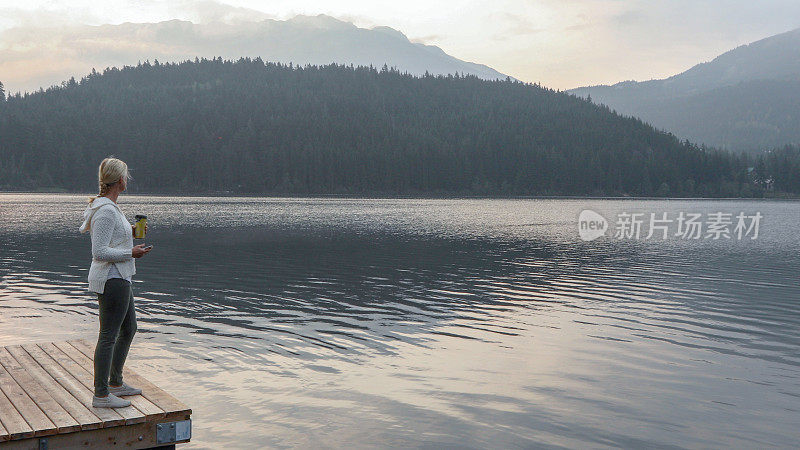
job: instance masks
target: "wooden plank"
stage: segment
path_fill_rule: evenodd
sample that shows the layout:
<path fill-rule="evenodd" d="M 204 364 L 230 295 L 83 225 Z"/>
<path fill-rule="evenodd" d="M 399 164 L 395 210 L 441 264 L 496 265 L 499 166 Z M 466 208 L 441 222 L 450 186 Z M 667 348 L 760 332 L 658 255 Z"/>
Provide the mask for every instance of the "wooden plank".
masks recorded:
<path fill-rule="evenodd" d="M 5 348 L 0 347 L 0 363 L 11 375 L 20 386 L 47 416 L 52 422 L 57 429 L 58 433 L 64 433 L 80 430 L 80 425 L 48 392 L 44 387 L 39 384 Z"/>
<path fill-rule="evenodd" d="M 158 418 L 165 417 L 165 412 L 141 395 L 123 397 L 131 401 L 132 405 L 143 414 L 148 421 Z M 90 374 L 94 372 L 93 360 L 89 358 L 73 346 L 66 342 L 56 342 L 53 344 L 68 356 Z"/>
<path fill-rule="evenodd" d="M 32 437 L 34 436 L 34 431 L 24 419 L 4 393 L 0 391 L 0 421 L 3 425 L 9 438 L 13 440 L 18 439 Z"/>
<path fill-rule="evenodd" d="M 99 418 L 94 414 L 82 403 L 66 390 L 46 371 L 20 346 L 11 346 L 4 349 L 16 359 L 16 360 L 38 383 L 55 400 L 79 423 L 82 430 L 86 430 L 102 428 L 103 424 L 103 420 Z"/>
<path fill-rule="evenodd" d="M 124 378 L 131 384 L 142 388 L 145 395 L 128 396 L 132 403 L 130 408 L 93 408 L 91 404 L 94 385 L 93 345 L 84 340 L 0 347 L 0 449 L 31 449 L 39 447 L 38 437 L 46 437 L 50 446 L 59 448 L 124 446 L 128 448 L 154 448 L 156 423 L 190 419 L 191 410 L 184 404 L 133 371 L 124 370 Z"/>
<path fill-rule="evenodd" d="M 54 360 L 45 353 L 42 349 L 35 345 L 26 344 L 21 347 L 66 390 L 102 421 L 104 427 L 124 425 L 125 420 L 116 410 L 116 408 L 96 408 L 92 406 L 92 402 L 93 392 L 72 376 Z"/>
<path fill-rule="evenodd" d="M 187 416 L 191 414 L 191 409 L 174 397 L 161 389 L 149 381 L 132 371 L 124 369 L 123 374 L 124 379 L 143 390 L 143 396 L 162 409 L 169 417 L 176 416 Z M 94 345 L 83 339 L 69 340 L 67 341 L 89 358 L 93 358 L 94 350 Z"/>
<path fill-rule="evenodd" d="M 93 397 L 94 382 L 92 373 L 85 370 L 51 342 L 38 344 L 39 349 L 40 348 L 63 367 L 69 373 L 89 390 Z M 117 408 L 113 409 L 124 418 L 126 424 L 131 424 L 140 423 L 145 421 L 145 415 L 132 405 L 127 407 Z"/>
<path fill-rule="evenodd" d="M 155 421 L 118 427 L 99 429 L 51 436 L 47 438 L 47 447 L 53 449 L 106 449 L 121 448 L 134 450 L 135 449 L 175 448 L 174 444 L 157 444 L 157 424 L 169 421 L 163 419 Z M 37 437 L 32 439 L 11 441 L 0 444 L 1 450 L 36 450 L 40 448 Z M 189 439 L 175 442 L 178 444 L 189 442 Z"/>
<path fill-rule="evenodd" d="M 58 432 L 57 428 L 49 418 L 19 385 L 3 365 L 0 365 L 0 390 L 1 390 L 34 432 L 36 436 L 45 436 L 55 434 Z"/>
<path fill-rule="evenodd" d="M 8 441 L 10 438 L 9 434 L 2 424 L 2 422 L 0 422 L 0 443 L 6 441 Z"/>

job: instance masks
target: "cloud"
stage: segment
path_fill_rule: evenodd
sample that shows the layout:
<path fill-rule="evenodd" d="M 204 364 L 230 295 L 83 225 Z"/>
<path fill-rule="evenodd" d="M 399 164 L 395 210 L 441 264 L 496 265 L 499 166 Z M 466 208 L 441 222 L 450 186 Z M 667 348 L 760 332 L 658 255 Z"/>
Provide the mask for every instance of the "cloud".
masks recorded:
<path fill-rule="evenodd" d="M 527 44 L 521 41 L 515 51 L 521 54 L 535 54 L 542 63 L 538 64 L 540 77 L 546 84 L 568 88 L 602 83 L 609 84 L 630 79 L 643 80 L 667 77 L 681 72 L 699 63 L 709 60 L 737 46 L 800 27 L 800 3 L 795 0 L 763 0 L 759 2 L 740 0 L 672 0 L 668 2 L 660 0 L 542 0 L 558 19 L 549 25 L 534 41 Z M 524 79 L 517 70 L 490 60 L 483 60 L 488 64 Z M 530 65 L 523 70 L 537 70 Z"/>
<path fill-rule="evenodd" d="M 495 41 L 504 41 L 515 38 L 527 38 L 538 33 L 545 31 L 544 27 L 536 25 L 530 18 L 509 13 L 504 12 L 502 13 L 496 13 L 491 15 L 489 19 L 504 24 L 501 30 L 492 34 L 491 38 Z"/>
<path fill-rule="evenodd" d="M 45 7 L 31 9 L 0 7 L 0 76 L 8 92 L 36 90 L 41 87 L 49 87 L 73 76 L 79 78 L 90 72 L 92 68 L 100 70 L 112 66 L 134 65 L 140 61 L 158 59 L 165 61 L 192 58 L 198 54 L 211 57 L 222 53 L 225 49 L 213 44 L 213 29 L 205 29 L 198 34 L 192 23 L 181 21 L 154 23 L 138 26 L 128 22 L 116 25 L 104 24 L 103 19 L 89 8 L 77 4 L 68 6 L 52 1 Z M 210 0 L 180 0 L 168 3 L 173 14 L 186 16 L 199 23 L 222 23 L 231 25 L 271 19 L 275 16 L 253 9 L 233 6 Z M 138 8 L 153 11 L 164 3 L 149 0 L 139 0 Z M 123 14 L 120 18 L 130 17 Z"/>
<path fill-rule="evenodd" d="M 426 45 L 431 45 L 437 42 L 439 42 L 446 38 L 441 34 L 428 34 L 430 35 L 425 35 L 412 38 L 409 38 L 410 41 L 414 43 L 418 43 Z"/>
<path fill-rule="evenodd" d="M 609 19 L 609 24 L 617 26 L 635 26 L 646 22 L 647 16 L 643 11 L 639 10 L 629 10 L 613 15 Z"/>
<path fill-rule="evenodd" d="M 84 8 L 60 9 L 45 9 L 41 8 L 33 10 L 25 9 L 17 7 L 0 7 L 0 29 L 6 29 L 16 27 L 26 28 L 64 26 L 74 25 L 78 23 L 99 23 L 100 18 L 89 10 Z"/>
<path fill-rule="evenodd" d="M 250 28 L 254 23 L 292 17 L 297 12 L 313 16 L 323 12 L 363 27 L 390 26 L 424 44 L 434 43 L 449 54 L 462 59 L 479 62 L 526 81 L 539 81 L 546 85 L 563 89 L 592 84 L 667 77 L 737 46 L 800 26 L 800 3 L 796 0 L 607 0 L 458 0 L 389 2 L 358 0 L 327 2 L 319 0 L 231 0 L 236 6 L 213 0 L 104 0 L 29 0 L 13 8 L 0 8 L 0 28 L 13 33 L 0 32 L 0 78 L 12 89 L 29 89 L 55 81 L 44 78 L 47 58 L 61 76 L 80 75 L 96 68 L 171 55 L 193 55 L 200 51 L 233 53 L 251 51 L 259 36 Z M 152 26 L 139 31 L 143 37 L 107 35 L 97 30 L 88 35 L 77 26 L 125 22 L 150 22 Z M 177 18 L 197 24 L 218 23 L 239 28 L 203 29 L 181 25 L 155 27 L 156 22 Z M 25 76 L 24 60 L 30 60 L 30 74 Z"/>
<path fill-rule="evenodd" d="M 295 17 L 285 21 L 266 19 L 259 22 L 247 21 L 230 15 L 222 17 L 215 15 L 212 23 L 198 24 L 182 20 L 172 20 L 155 23 L 125 23 L 114 25 L 79 25 L 43 27 L 18 27 L 0 32 L 0 73 L 8 92 L 33 91 L 59 83 L 71 77 L 81 78 L 93 68 L 101 72 L 107 67 L 133 65 L 143 61 L 178 62 L 197 57 L 235 59 L 242 57 L 259 57 L 268 61 L 301 64 L 328 64 L 332 62 L 379 67 L 386 63 L 408 73 L 422 74 L 427 70 L 433 73 L 472 73 L 485 78 L 502 78 L 506 77 L 486 67 L 458 61 L 438 52 L 412 45 L 400 32 L 386 27 L 367 30 L 325 15 Z"/>
<path fill-rule="evenodd" d="M 503 22 L 503 34 L 510 35 L 529 35 L 539 33 L 546 29 L 542 26 L 534 23 L 533 19 L 529 17 L 519 15 L 506 12 L 492 14 L 491 19 Z"/>
<path fill-rule="evenodd" d="M 219 22 L 232 24 L 234 23 L 260 21 L 270 19 L 278 19 L 279 16 L 250 8 L 228 5 L 212 0 L 190 1 L 192 0 L 182 0 L 170 3 L 169 11 L 175 16 L 182 16 L 186 19 L 196 23 L 208 23 Z"/>

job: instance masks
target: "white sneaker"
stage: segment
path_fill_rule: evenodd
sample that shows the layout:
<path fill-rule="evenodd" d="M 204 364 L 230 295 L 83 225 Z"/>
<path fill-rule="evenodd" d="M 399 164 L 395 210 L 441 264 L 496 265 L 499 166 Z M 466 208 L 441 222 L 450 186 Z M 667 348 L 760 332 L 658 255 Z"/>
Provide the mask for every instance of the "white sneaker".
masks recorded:
<path fill-rule="evenodd" d="M 118 397 L 113 394 L 109 393 L 107 397 L 102 398 L 95 396 L 93 396 L 92 406 L 98 408 L 111 408 L 126 407 L 131 405 L 131 401 L 124 399 Z"/>
<path fill-rule="evenodd" d="M 123 381 L 122 386 L 116 387 L 109 385 L 108 389 L 110 394 L 111 393 L 119 397 L 122 396 L 134 395 L 138 395 L 142 393 L 142 390 L 128 385 Z"/>

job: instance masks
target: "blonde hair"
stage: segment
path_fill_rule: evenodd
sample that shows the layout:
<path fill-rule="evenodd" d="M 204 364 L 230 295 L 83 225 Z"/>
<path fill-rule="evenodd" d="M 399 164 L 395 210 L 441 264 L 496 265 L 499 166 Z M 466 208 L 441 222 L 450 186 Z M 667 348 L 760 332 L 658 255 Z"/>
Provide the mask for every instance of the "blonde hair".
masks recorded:
<path fill-rule="evenodd" d="M 97 198 L 106 195 L 113 185 L 114 185 L 124 178 L 126 183 L 131 177 L 126 163 L 119 159 L 110 156 L 102 161 L 98 170 L 98 179 L 99 193 L 95 196 L 89 197 L 89 204 Z"/>

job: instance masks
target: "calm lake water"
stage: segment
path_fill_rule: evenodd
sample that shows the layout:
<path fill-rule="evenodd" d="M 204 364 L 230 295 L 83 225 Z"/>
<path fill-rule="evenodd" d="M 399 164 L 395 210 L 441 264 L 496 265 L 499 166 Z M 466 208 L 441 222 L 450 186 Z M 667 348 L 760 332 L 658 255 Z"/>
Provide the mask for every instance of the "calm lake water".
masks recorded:
<path fill-rule="evenodd" d="M 800 431 L 800 202 L 745 201 L 296 199 L 123 196 L 118 202 L 126 215 L 147 214 L 153 252 L 137 262 L 134 291 L 139 327 L 127 364 L 186 402 L 193 410 L 193 441 L 184 448 L 334 447 L 582 447 L 797 447 Z M 89 236 L 78 234 L 86 195 L 1 194 L 0 199 L 0 345 L 77 338 L 97 340 L 97 299 L 85 289 L 91 256 Z M 619 212 L 668 213 L 672 219 L 680 212 L 763 214 L 758 239 L 601 239 L 585 243 L 577 237 L 577 216 L 587 207 L 613 221 Z"/>

